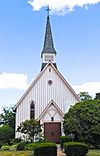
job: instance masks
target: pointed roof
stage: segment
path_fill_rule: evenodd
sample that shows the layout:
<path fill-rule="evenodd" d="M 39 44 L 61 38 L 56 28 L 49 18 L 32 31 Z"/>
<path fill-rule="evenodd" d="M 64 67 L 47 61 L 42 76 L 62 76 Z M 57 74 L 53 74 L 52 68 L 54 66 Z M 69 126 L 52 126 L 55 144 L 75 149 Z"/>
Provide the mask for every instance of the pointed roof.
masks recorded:
<path fill-rule="evenodd" d="M 46 29 L 45 33 L 45 37 L 43 49 L 41 55 L 42 58 L 43 54 L 44 53 L 56 54 L 55 48 L 54 47 L 52 34 L 50 22 L 50 18 L 48 14 L 47 18 Z"/>
<path fill-rule="evenodd" d="M 42 117 L 50 107 L 52 104 L 58 111 L 59 113 L 59 115 L 60 113 L 63 118 L 64 114 L 62 111 L 52 99 L 49 104 L 45 107 L 44 111 L 42 112 L 38 118 L 39 121 Z"/>
<path fill-rule="evenodd" d="M 36 78 L 29 87 L 23 95 L 20 100 L 19 100 L 14 108 L 15 111 L 18 106 L 29 92 L 36 83 L 38 80 L 42 75 L 47 68 L 47 67 L 51 65 L 52 67 L 55 71 L 65 84 L 71 92 L 76 98 L 79 102 L 80 100 L 80 98 L 79 97 L 73 89 L 65 79 L 62 75 L 55 67 L 52 62 L 48 62 L 46 65 Z"/>

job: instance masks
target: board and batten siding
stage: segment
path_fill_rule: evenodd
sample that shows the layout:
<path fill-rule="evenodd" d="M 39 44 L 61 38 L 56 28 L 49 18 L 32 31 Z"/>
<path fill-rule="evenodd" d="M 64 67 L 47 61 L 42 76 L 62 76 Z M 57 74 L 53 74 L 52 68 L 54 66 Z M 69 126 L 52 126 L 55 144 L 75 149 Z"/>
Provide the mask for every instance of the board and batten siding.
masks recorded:
<path fill-rule="evenodd" d="M 16 109 L 16 130 L 19 124 L 20 126 L 20 123 L 28 119 L 30 119 L 30 104 L 33 99 L 35 106 L 35 119 L 37 119 L 41 114 L 46 107 L 50 102 L 52 100 L 53 100 L 63 113 L 67 112 L 71 104 L 72 105 L 79 101 L 78 100 L 75 96 L 74 94 L 69 88 L 56 71 L 52 66 L 53 65 L 48 65 L 47 67 L 42 73 L 38 79 L 30 89 L 27 93 L 26 95 L 18 105 Z M 50 84 L 49 86 L 48 82 L 50 79 L 52 82 L 51 86 Z M 18 134 L 19 133 L 16 133 L 17 137 L 19 137 Z M 49 70 L 50 69 L 52 70 Z"/>

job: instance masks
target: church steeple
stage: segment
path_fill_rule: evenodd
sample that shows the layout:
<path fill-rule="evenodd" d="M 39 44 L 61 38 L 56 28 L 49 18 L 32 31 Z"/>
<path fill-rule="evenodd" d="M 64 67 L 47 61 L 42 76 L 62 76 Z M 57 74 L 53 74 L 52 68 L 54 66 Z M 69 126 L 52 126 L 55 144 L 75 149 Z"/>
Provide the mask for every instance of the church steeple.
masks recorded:
<path fill-rule="evenodd" d="M 54 47 L 52 35 L 50 23 L 50 18 L 48 14 L 47 18 L 47 22 L 46 27 L 45 37 L 44 44 L 41 56 L 42 57 L 44 53 L 56 54 L 55 48 Z"/>
<path fill-rule="evenodd" d="M 49 12 L 48 10 L 47 20 L 46 27 L 45 36 L 43 49 L 41 54 L 42 62 L 42 69 L 43 69 L 45 65 L 49 62 L 52 62 L 55 66 L 56 67 L 55 59 L 56 53 L 56 51 L 54 47 L 52 33 L 51 29 L 50 20 Z"/>

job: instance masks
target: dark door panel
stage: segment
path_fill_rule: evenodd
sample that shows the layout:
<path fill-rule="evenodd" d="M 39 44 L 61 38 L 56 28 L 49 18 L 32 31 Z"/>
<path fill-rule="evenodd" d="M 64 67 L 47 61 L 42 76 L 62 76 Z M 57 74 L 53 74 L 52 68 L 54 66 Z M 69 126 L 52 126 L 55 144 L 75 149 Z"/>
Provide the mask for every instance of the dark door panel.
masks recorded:
<path fill-rule="evenodd" d="M 44 135 L 46 140 L 49 141 L 55 142 L 58 143 L 60 142 L 61 130 L 61 123 L 59 122 L 47 122 L 49 123 L 44 123 Z"/>

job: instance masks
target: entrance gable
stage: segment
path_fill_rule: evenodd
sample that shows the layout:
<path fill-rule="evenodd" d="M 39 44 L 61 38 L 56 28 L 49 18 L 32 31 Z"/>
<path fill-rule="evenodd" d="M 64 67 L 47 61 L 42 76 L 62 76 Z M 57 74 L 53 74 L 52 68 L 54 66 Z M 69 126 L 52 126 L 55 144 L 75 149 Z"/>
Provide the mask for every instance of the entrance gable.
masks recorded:
<path fill-rule="evenodd" d="M 64 115 L 64 114 L 53 100 L 51 100 L 51 101 L 44 110 L 39 117 L 38 120 L 42 120 L 42 122 L 51 122 L 52 121 L 56 122 L 60 122 L 62 119 Z"/>

